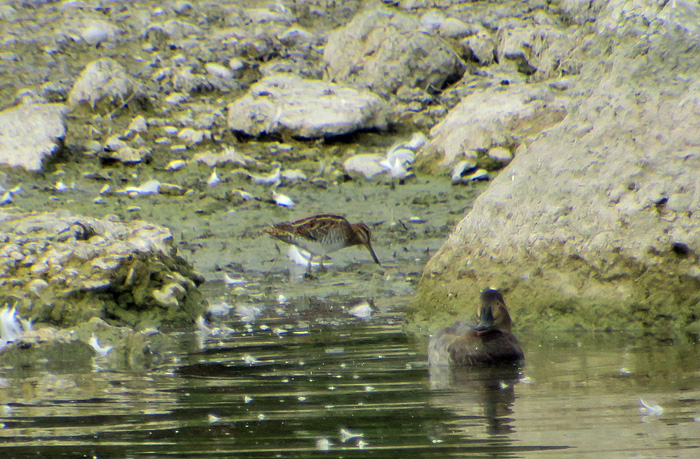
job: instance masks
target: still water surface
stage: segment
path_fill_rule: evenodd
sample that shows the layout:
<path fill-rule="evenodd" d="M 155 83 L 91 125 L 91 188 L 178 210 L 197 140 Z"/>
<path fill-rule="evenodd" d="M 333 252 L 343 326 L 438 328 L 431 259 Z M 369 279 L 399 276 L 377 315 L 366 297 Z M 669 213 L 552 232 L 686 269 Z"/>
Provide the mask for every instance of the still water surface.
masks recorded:
<path fill-rule="evenodd" d="M 608 334 L 520 333 L 527 360 L 524 366 L 475 371 L 432 371 L 426 364 L 425 343 L 403 333 L 401 306 L 378 312 L 368 319 L 353 318 L 341 304 L 321 306 L 314 314 L 294 315 L 272 306 L 247 324 L 237 316 L 216 322 L 223 329 L 213 334 L 191 333 L 181 335 L 182 352 L 158 368 L 143 372 L 103 370 L 99 365 L 47 370 L 42 367 L 0 370 L 0 458 L 72 457 L 125 458 L 309 457 L 468 457 L 472 458 L 555 457 L 700 457 L 700 355 L 691 339 L 661 341 Z"/>

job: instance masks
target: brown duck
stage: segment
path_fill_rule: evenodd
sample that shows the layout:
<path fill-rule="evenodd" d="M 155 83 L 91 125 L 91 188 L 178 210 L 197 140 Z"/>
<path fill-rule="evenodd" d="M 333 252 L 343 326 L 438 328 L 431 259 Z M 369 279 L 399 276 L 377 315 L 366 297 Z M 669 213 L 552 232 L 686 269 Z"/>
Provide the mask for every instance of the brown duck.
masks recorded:
<path fill-rule="evenodd" d="M 481 297 L 481 303 L 477 313 L 478 324 L 457 321 L 452 325 L 441 330 L 429 340 L 429 361 L 431 365 L 446 365 L 459 366 L 482 365 L 516 362 L 524 359 L 524 354 L 516 337 L 511 332 L 511 319 L 504 298 L 498 290 L 489 289 L 482 292 Z"/>

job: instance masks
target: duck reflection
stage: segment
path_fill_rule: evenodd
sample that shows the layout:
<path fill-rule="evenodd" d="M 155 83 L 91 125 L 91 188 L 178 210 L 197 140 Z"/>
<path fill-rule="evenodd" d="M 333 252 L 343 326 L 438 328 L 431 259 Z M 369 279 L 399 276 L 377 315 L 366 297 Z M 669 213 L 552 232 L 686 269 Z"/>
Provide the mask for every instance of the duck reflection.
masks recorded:
<path fill-rule="evenodd" d="M 430 366 L 430 386 L 434 391 L 431 404 L 448 409 L 461 417 L 467 418 L 463 428 L 470 430 L 475 421 L 483 417 L 486 433 L 490 435 L 508 434 L 513 431 L 512 420 L 513 411 L 512 406 L 515 400 L 515 386 L 520 378 L 521 364 L 504 364 L 502 365 L 475 367 L 464 367 Z"/>

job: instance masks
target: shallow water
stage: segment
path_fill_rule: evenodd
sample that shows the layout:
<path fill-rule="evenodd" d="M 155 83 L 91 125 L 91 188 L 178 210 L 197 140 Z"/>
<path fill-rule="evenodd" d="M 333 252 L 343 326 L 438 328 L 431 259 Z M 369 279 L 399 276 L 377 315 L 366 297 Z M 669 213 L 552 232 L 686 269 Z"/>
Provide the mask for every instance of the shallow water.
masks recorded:
<path fill-rule="evenodd" d="M 528 362 L 523 366 L 476 371 L 431 371 L 426 364 L 425 343 L 402 333 L 402 304 L 386 305 L 365 320 L 350 316 L 346 302 L 305 304 L 295 303 L 271 304 L 254 311 L 235 311 L 215 319 L 212 333 L 181 334 L 181 351 L 161 367 L 143 372 L 102 370 L 98 359 L 90 369 L 80 365 L 47 372 L 40 362 L 28 368 L 0 370 L 0 457 L 123 457 L 127 458 L 210 457 L 490 457 L 697 457 L 700 440 L 700 360 L 695 343 L 688 339 L 669 341 L 604 334 L 520 334 Z M 644 413 L 640 398 L 649 406 Z"/>

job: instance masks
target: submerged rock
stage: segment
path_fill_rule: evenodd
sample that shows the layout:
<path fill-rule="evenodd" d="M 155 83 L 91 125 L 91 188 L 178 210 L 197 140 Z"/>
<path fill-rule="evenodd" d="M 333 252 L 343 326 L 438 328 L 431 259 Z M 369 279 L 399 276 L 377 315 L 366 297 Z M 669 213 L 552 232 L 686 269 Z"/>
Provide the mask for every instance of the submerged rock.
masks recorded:
<path fill-rule="evenodd" d="M 30 214 L 0 212 L 0 229 L 4 236 L 0 246 L 0 296 L 19 299 L 17 309 L 21 315 L 36 322 L 69 327 L 98 316 L 116 325 L 142 326 L 180 326 L 190 324 L 205 308 L 197 286 L 203 281 L 176 253 L 170 231 L 162 227 L 140 221 L 126 222 L 78 216 L 65 212 Z M 44 281 L 40 288 L 31 287 L 37 280 Z M 178 291 L 174 295 L 164 296 L 174 289 Z"/>
<path fill-rule="evenodd" d="M 103 367 L 115 369 L 146 369 L 162 363 L 171 355 L 177 351 L 178 342 L 176 337 L 161 333 L 154 329 L 147 329 L 136 331 L 130 327 L 119 327 L 111 325 L 101 319 L 94 318 L 69 329 L 59 329 L 52 327 L 44 327 L 27 331 L 0 346 L 0 366 L 5 367 L 22 368 L 37 364 L 59 367 L 68 365 L 88 368 Z"/>
<path fill-rule="evenodd" d="M 61 151 L 66 133 L 66 119 L 67 107 L 62 104 L 32 104 L 13 108 L 0 112 L 0 163 L 14 167 L 22 167 L 29 171 L 41 171 L 45 159 Z"/>
<path fill-rule="evenodd" d="M 387 105 L 381 98 L 367 90 L 361 90 L 316 80 L 306 80 L 292 75 L 278 74 L 263 79 L 252 86 L 248 94 L 228 106 L 228 125 L 232 130 L 252 136 L 259 136 L 265 134 L 280 134 L 309 139 L 342 135 L 364 129 L 383 129 L 387 127 L 386 114 Z"/>

